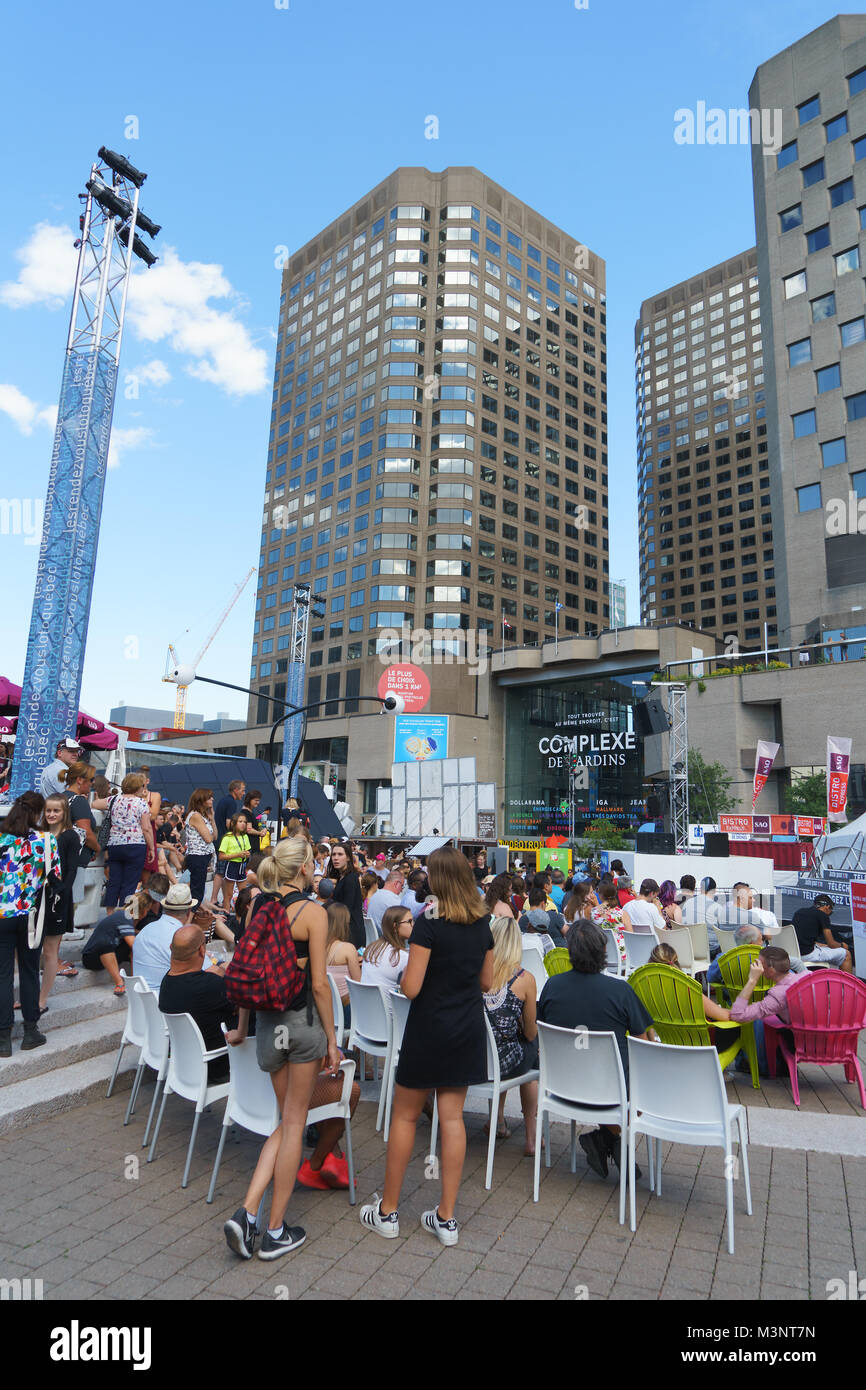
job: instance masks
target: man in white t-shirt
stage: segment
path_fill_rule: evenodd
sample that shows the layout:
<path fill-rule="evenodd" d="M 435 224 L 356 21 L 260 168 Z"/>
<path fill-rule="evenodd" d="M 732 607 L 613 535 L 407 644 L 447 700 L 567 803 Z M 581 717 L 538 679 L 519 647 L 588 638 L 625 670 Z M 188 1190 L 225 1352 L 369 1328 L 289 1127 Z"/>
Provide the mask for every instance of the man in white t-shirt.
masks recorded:
<path fill-rule="evenodd" d="M 401 873 L 393 872 L 388 877 L 382 887 L 372 894 L 368 902 L 366 915 L 371 918 L 378 931 L 381 931 L 382 919 L 386 910 L 390 907 L 398 907 L 403 905 L 401 900 L 405 885 L 405 881 Z"/>
<path fill-rule="evenodd" d="M 659 885 L 654 879 L 644 879 L 641 884 L 638 897 L 627 903 L 623 911 L 627 916 L 633 930 L 637 932 L 646 932 L 650 930 L 664 930 L 666 926 L 664 917 L 656 902 L 659 892 Z"/>
<path fill-rule="evenodd" d="M 171 886 L 162 903 L 162 914 L 143 928 L 136 937 L 133 944 L 133 974 L 142 977 L 153 992 L 158 994 L 163 980 L 171 965 L 171 944 L 174 934 L 180 926 L 187 925 L 192 921 L 192 911 L 198 904 L 198 900 L 192 899 L 188 884 L 176 884 Z"/>

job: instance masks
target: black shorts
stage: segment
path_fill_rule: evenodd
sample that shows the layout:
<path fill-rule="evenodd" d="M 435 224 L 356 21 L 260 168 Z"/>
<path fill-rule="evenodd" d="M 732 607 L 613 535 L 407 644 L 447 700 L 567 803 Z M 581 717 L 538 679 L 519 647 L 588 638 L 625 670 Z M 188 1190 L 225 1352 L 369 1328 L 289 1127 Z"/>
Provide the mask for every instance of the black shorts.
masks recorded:
<path fill-rule="evenodd" d="M 104 968 L 101 962 L 100 955 L 114 952 L 119 966 L 130 963 L 132 959 L 132 950 L 122 938 L 115 947 L 105 945 L 96 952 L 83 952 L 81 959 L 82 966 L 91 971 L 98 971 Z"/>

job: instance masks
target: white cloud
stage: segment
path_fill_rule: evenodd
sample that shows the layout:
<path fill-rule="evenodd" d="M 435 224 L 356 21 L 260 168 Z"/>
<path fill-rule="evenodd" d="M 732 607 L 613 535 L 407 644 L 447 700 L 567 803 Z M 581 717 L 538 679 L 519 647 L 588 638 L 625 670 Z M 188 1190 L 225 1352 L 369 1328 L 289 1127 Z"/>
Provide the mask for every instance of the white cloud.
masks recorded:
<path fill-rule="evenodd" d="M 267 353 L 254 345 L 247 327 L 233 315 L 240 298 L 218 265 L 182 261 L 172 247 L 163 245 L 161 262 L 145 273 L 137 274 L 130 284 L 128 312 L 133 331 L 139 339 L 148 342 L 168 341 L 175 352 L 193 360 L 186 363 L 187 372 L 198 379 L 211 382 L 230 395 L 252 394 L 265 389 L 269 381 Z M 215 308 L 210 300 L 229 300 L 231 308 Z"/>
<path fill-rule="evenodd" d="M 158 265 L 146 271 L 135 264 L 129 290 L 128 323 L 135 337 L 146 343 L 166 342 L 180 356 L 186 358 L 185 369 L 193 377 L 213 384 L 229 395 L 242 396 L 265 390 L 269 383 L 269 359 L 265 350 L 256 346 L 248 329 L 236 315 L 244 302 L 217 263 L 184 262 L 170 246 L 160 244 Z M 56 309 L 69 299 L 74 281 L 77 253 L 72 246 L 76 235 L 69 227 L 39 223 L 15 257 L 22 263 L 17 280 L 0 283 L 0 302 L 14 309 L 39 305 Z M 139 372 L 140 379 L 163 386 L 170 377 L 164 363 L 155 359 Z M 150 379 L 141 373 L 150 369 Z M 219 307 L 210 301 L 224 301 Z"/>
<path fill-rule="evenodd" d="M 134 369 L 134 373 L 139 380 L 146 384 L 159 387 L 167 384 L 171 379 L 171 374 L 164 362 L 159 359 L 154 359 Z"/>
<path fill-rule="evenodd" d="M 29 398 L 15 386 L 10 384 L 0 384 L 0 412 L 8 416 L 22 434 L 31 435 L 35 425 L 46 425 L 53 431 L 56 425 L 57 406 L 41 407 Z"/>
<path fill-rule="evenodd" d="M 76 234 L 68 227 L 39 222 L 26 244 L 14 254 L 21 266 L 17 280 L 0 283 L 0 301 L 13 309 L 42 305 L 52 309 L 61 309 L 71 293 L 74 281 L 78 254 L 73 245 Z"/>
<path fill-rule="evenodd" d="M 120 466 L 121 456 L 128 451 L 151 445 L 155 433 L 151 428 L 141 426 L 130 428 L 113 428 L 111 433 L 108 460 L 108 469 L 115 469 Z"/>

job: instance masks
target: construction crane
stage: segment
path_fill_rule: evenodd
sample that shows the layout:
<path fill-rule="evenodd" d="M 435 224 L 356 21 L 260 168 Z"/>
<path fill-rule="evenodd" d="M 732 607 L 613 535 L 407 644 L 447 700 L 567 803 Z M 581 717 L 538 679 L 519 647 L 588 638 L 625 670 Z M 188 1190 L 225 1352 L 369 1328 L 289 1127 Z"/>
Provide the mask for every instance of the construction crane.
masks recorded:
<path fill-rule="evenodd" d="M 194 659 L 191 669 L 196 670 L 205 654 L 252 576 L 256 571 L 256 567 L 251 567 L 240 583 L 236 585 L 233 595 L 221 614 L 217 622 Z M 187 685 L 177 685 L 174 723 L 174 729 L 185 729 L 185 720 Z M 173 683 L 171 672 L 175 671 L 180 664 L 173 644 L 169 644 L 165 672 L 163 681 Z"/>

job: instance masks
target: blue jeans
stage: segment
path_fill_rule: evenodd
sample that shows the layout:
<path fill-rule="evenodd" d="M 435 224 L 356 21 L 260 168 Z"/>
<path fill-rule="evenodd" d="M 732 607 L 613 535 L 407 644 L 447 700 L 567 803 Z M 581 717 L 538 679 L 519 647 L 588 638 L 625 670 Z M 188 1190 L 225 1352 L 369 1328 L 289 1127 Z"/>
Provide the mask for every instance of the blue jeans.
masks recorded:
<path fill-rule="evenodd" d="M 191 897 L 201 903 L 204 899 L 206 890 L 207 874 L 211 859 L 211 855 L 193 855 L 187 854 L 185 858 L 185 865 L 189 873 L 189 885 Z"/>
<path fill-rule="evenodd" d="M 146 844 L 129 844 L 109 845 L 107 849 L 107 859 L 109 870 L 108 886 L 104 904 L 105 908 L 114 908 L 134 892 L 139 882 L 146 858 L 147 850 Z"/>

